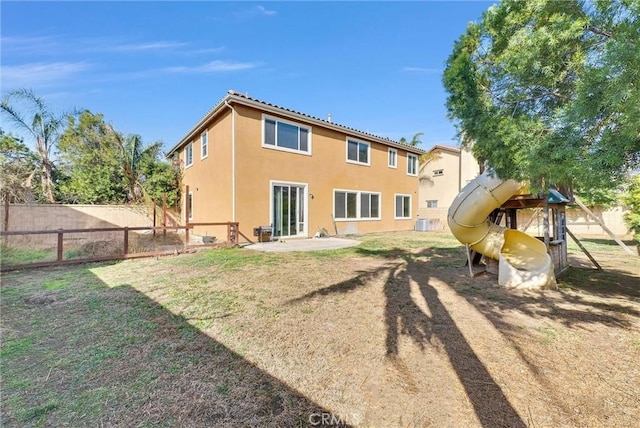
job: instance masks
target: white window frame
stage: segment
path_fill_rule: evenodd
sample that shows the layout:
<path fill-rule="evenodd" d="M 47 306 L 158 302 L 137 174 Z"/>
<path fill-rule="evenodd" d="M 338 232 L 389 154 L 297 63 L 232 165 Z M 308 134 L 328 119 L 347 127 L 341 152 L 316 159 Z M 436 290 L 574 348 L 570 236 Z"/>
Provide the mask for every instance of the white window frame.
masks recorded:
<path fill-rule="evenodd" d="M 437 208 L 438 200 L 426 200 L 425 203 L 425 207 L 428 208 Z M 431 205 L 436 205 L 434 206 L 429 206 Z"/>
<path fill-rule="evenodd" d="M 192 191 L 190 191 L 187 196 L 186 205 L 188 209 L 188 219 L 186 219 L 190 221 L 193 220 L 194 200 Z"/>
<path fill-rule="evenodd" d="M 200 154 L 201 152 L 201 160 L 206 159 L 208 156 L 208 130 L 205 130 L 201 135 L 200 141 L 201 143 Z"/>
<path fill-rule="evenodd" d="M 371 144 L 368 142 L 349 137 L 347 137 L 345 141 L 345 158 L 347 163 L 365 166 L 371 166 Z M 353 142 L 359 144 L 357 145 L 363 144 L 367 146 L 367 162 L 362 162 L 357 160 L 353 160 L 349 159 L 349 142 Z M 359 152 L 359 146 L 358 148 L 358 154 Z"/>
<path fill-rule="evenodd" d="M 433 170 L 433 174 L 434 178 L 436 176 L 443 176 L 444 174 L 444 173 L 443 169 L 435 169 L 437 170 Z"/>
<path fill-rule="evenodd" d="M 408 153 L 407 154 L 407 175 L 413 176 L 417 176 L 418 174 L 418 156 L 414 154 Z M 410 172 L 410 168 L 412 164 L 412 160 L 414 160 L 415 164 L 415 172 Z"/>
<path fill-rule="evenodd" d="M 190 143 L 185 146 L 184 159 L 185 165 L 185 169 L 191 167 L 193 164 L 194 159 L 193 158 L 193 143 Z M 189 158 L 190 157 L 191 158 L 191 162 L 189 163 Z M 191 155 L 189 156 L 189 153 L 190 151 Z"/>
<path fill-rule="evenodd" d="M 262 114 L 261 127 L 261 144 L 263 148 L 282 151 L 310 156 L 312 155 L 312 127 L 290 121 L 273 116 Z M 307 151 L 300 150 L 277 146 L 277 126 L 278 122 L 304 129 L 307 131 Z M 266 144 L 265 125 L 266 120 L 276 121 L 275 130 L 276 134 L 275 137 L 276 145 Z"/>
<path fill-rule="evenodd" d="M 412 195 L 408 194 L 396 194 L 398 193 L 394 194 L 394 219 L 399 220 L 404 220 L 411 219 L 413 218 L 412 213 Z M 403 217 L 398 217 L 397 214 L 397 198 L 402 196 L 403 200 L 403 205 L 404 203 L 405 198 L 409 198 L 409 216 L 407 217 L 401 216 Z M 404 209 L 404 204 L 403 207 Z"/>
<path fill-rule="evenodd" d="M 388 167 L 391 168 L 397 169 L 398 153 L 397 149 L 392 148 L 388 148 Z M 392 159 L 392 152 L 393 154 L 393 165 L 391 161 Z"/>
<path fill-rule="evenodd" d="M 382 208 L 382 192 L 360 190 L 344 189 L 334 188 L 332 194 L 333 202 L 333 211 L 335 221 L 377 221 L 381 220 Z M 345 193 L 349 193 L 356 194 L 356 217 L 351 218 L 349 217 L 336 217 L 336 192 Z M 374 195 L 378 195 L 378 217 L 362 217 L 361 198 L 362 194 Z M 345 215 L 346 213 L 346 205 L 345 207 Z"/>

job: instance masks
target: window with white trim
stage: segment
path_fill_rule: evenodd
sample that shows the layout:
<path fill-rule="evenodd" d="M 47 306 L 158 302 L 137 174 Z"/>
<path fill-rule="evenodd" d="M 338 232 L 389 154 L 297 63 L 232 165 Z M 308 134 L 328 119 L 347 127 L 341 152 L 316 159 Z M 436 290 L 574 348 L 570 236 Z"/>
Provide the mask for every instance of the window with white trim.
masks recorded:
<path fill-rule="evenodd" d="M 351 139 L 347 139 L 347 162 L 360 164 L 365 165 L 370 165 L 370 145 L 371 144 Z"/>
<path fill-rule="evenodd" d="M 380 219 L 381 206 L 380 208 L 381 198 L 380 193 L 374 192 L 366 192 L 342 190 L 334 190 L 334 218 L 337 220 L 351 220 L 368 219 Z"/>
<path fill-rule="evenodd" d="M 186 146 L 185 151 L 185 167 L 190 167 L 193 163 L 193 145 L 194 144 L 190 143 Z"/>
<path fill-rule="evenodd" d="M 263 138 L 262 147 L 271 148 L 287 151 L 306 154 L 311 154 L 311 128 L 279 119 L 263 116 Z"/>
<path fill-rule="evenodd" d="M 201 135 L 201 159 L 207 158 L 208 154 L 208 131 L 204 131 Z"/>
<path fill-rule="evenodd" d="M 397 168 L 397 150 L 389 147 L 388 152 L 388 166 L 391 168 Z"/>
<path fill-rule="evenodd" d="M 418 156 L 411 154 L 407 154 L 407 174 L 409 175 L 413 175 L 413 176 L 417 175 L 418 167 Z"/>
<path fill-rule="evenodd" d="M 427 200 L 426 203 L 426 208 L 437 208 L 437 200 Z"/>
<path fill-rule="evenodd" d="M 443 174 L 443 169 L 436 169 L 438 170 L 433 170 L 433 176 L 442 176 Z"/>
<path fill-rule="evenodd" d="M 411 213 L 411 196 L 409 195 L 395 194 L 395 219 L 408 219 L 412 218 Z"/>

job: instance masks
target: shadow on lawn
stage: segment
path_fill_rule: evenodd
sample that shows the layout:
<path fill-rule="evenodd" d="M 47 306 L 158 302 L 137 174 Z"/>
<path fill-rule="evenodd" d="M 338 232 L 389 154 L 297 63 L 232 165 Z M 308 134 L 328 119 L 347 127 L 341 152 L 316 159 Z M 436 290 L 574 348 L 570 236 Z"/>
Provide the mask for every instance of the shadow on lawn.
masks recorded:
<path fill-rule="evenodd" d="M 320 420 L 328 411 L 189 324 L 183 317 L 174 314 L 126 284 L 109 288 L 86 267 L 44 269 L 30 275 L 29 283 L 20 283 L 20 275 L 3 277 L 3 330 L 10 335 L 3 334 L 3 424 L 10 426 L 29 424 L 52 426 L 135 426 L 150 425 L 173 426 L 249 426 L 300 427 Z M 73 284 L 59 281 L 57 289 L 47 289 L 51 276 L 68 277 L 70 270 L 74 276 Z M 31 345 L 28 349 L 19 349 L 11 343 Z M 339 421 L 334 426 L 347 426 Z M 19 387 L 30 383 L 30 388 Z"/>
<path fill-rule="evenodd" d="M 381 256 L 391 261 L 380 267 L 369 271 L 362 272 L 355 278 L 312 292 L 292 301 L 293 303 L 315 297 L 337 293 L 347 293 L 361 286 L 365 286 L 371 279 L 386 274 L 384 289 L 386 300 L 385 312 L 386 338 L 386 356 L 399 371 L 411 387 L 414 383 L 399 354 L 398 343 L 399 335 L 407 335 L 421 348 L 431 345 L 432 338 L 436 337 L 443 345 L 449 359 L 469 399 L 482 426 L 492 427 L 497 426 L 524 427 L 525 424 L 466 340 L 442 302 L 432 282 L 437 279 L 437 270 L 430 268 L 430 264 L 438 264 L 460 251 L 452 248 L 431 248 L 415 254 L 399 249 L 384 251 L 357 249 L 358 254 L 365 256 Z M 411 296 L 411 280 L 416 282 L 428 306 L 431 316 L 422 311 Z M 424 263 L 416 259 L 427 256 L 432 262 Z"/>
<path fill-rule="evenodd" d="M 469 278 L 464 267 L 464 251 L 460 248 L 441 248 L 433 247 L 414 253 L 397 248 L 390 250 L 368 250 L 360 248 L 355 250 L 362 256 L 381 257 L 388 261 L 382 266 L 359 273 L 355 278 L 317 290 L 292 300 L 291 303 L 333 294 L 348 293 L 360 287 L 366 286 L 375 278 L 386 277 L 384 288 L 385 302 L 386 356 L 402 372 L 409 386 L 414 384 L 399 354 L 398 341 L 401 335 L 406 335 L 422 348 L 430 345 L 434 336 L 441 342 L 482 426 L 489 427 L 499 426 L 522 427 L 526 425 L 466 340 L 439 296 L 438 289 L 444 283 L 466 299 L 500 331 L 508 333 L 516 328 L 503 318 L 504 309 L 517 311 L 534 318 L 547 318 L 557 320 L 570 327 L 580 324 L 599 323 L 630 329 L 631 324 L 625 315 L 640 316 L 640 312 L 623 304 L 608 302 L 595 302 L 586 296 L 561 291 L 533 293 L 512 292 L 506 289 L 492 286 L 495 278 L 485 278 L 482 286 Z M 431 315 L 427 315 L 415 302 L 411 295 L 411 281 L 417 283 Z M 603 282 L 615 274 L 608 273 Z M 452 282 L 452 269 L 457 271 Z M 527 365 L 532 364 L 521 355 Z M 566 302 L 572 304 L 568 309 Z"/>

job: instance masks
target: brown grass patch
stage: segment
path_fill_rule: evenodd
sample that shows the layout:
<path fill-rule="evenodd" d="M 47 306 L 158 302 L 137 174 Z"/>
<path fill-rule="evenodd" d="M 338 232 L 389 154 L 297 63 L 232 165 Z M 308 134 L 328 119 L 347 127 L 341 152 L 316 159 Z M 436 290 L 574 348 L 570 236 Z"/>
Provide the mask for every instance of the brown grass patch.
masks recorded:
<path fill-rule="evenodd" d="M 341 421 L 360 426 L 633 426 L 640 411 L 637 362 L 640 352 L 640 303 L 634 294 L 640 279 L 633 260 L 610 246 L 597 256 L 607 271 L 598 273 L 581 264 L 582 256 L 574 253 L 570 273 L 559 280 L 560 291 L 529 292 L 498 289 L 495 277 L 486 275 L 470 279 L 464 266 L 464 249 L 446 234 L 395 233 L 363 236 L 360 247 L 317 253 L 262 254 L 240 249 L 205 251 L 182 256 L 6 275 L 3 279 L 3 339 L 4 415 L 9 424 L 73 425 L 308 426 L 311 414 L 331 413 Z M 24 296 L 37 296 L 45 288 L 57 301 L 26 317 Z M 585 242 L 597 253 L 602 244 Z"/>

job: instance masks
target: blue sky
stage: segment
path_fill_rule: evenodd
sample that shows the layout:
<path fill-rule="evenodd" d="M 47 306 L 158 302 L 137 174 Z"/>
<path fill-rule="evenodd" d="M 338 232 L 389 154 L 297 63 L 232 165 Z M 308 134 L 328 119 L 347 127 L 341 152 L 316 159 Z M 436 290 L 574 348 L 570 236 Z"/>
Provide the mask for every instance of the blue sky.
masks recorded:
<path fill-rule="evenodd" d="M 139 133 L 146 143 L 162 140 L 167 150 L 231 89 L 264 101 L 325 119 L 330 112 L 334 122 L 395 140 L 421 132 L 424 150 L 435 144 L 455 145 L 455 127 L 446 119 L 445 96 L 440 77 L 455 40 L 464 32 L 468 22 L 475 20 L 494 2 L 475 1 L 371 2 L 1 2 L 1 96 L 14 88 L 31 88 L 57 111 L 81 108 L 100 113 L 122 133 Z"/>

